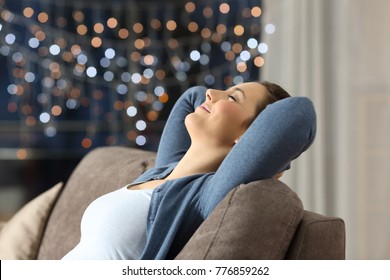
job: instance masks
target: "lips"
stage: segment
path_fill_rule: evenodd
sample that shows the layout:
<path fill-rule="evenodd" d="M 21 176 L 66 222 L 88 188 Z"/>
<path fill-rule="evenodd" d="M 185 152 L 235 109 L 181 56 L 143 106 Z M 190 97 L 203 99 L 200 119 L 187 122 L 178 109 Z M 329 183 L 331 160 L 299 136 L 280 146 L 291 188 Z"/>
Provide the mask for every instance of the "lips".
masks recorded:
<path fill-rule="evenodd" d="M 210 113 L 210 109 L 209 108 L 206 104 L 203 104 L 199 106 L 201 109 L 209 113 Z"/>

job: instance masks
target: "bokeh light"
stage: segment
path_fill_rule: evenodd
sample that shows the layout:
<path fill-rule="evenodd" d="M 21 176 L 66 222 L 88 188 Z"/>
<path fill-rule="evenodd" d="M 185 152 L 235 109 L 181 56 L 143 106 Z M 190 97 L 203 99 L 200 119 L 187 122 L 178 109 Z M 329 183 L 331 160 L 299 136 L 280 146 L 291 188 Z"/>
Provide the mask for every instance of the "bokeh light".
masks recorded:
<path fill-rule="evenodd" d="M 9 80 L 3 79 L 6 94 L 1 101 L 9 117 L 22 120 L 18 123 L 39 132 L 51 142 L 68 132 L 69 128 L 79 128 L 78 146 L 86 150 L 102 143 L 147 146 L 154 138 L 151 133 L 160 133 L 171 108 L 185 88 L 194 85 L 223 88 L 259 77 L 259 70 L 264 64 L 263 54 L 267 53 L 268 45 L 260 40 L 262 10 L 259 1 L 234 0 L 217 2 L 209 1 L 186 1 L 169 5 L 161 1 L 136 2 L 124 0 L 120 1 L 123 6 L 120 10 L 117 5 L 106 5 L 85 1 L 73 2 L 39 0 L 31 2 L 25 1 L 8 9 L 8 3 L 0 0 L 0 61 L 7 64 Z M 275 27 L 271 22 L 263 27 L 264 32 L 271 34 L 275 32 Z"/>

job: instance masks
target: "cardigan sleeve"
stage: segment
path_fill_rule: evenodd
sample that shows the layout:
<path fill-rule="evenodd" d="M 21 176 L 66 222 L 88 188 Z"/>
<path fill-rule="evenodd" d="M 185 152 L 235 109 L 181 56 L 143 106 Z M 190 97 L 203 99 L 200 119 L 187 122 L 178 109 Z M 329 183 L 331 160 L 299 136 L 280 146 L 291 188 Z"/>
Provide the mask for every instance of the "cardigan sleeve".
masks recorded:
<path fill-rule="evenodd" d="M 197 86 L 186 90 L 175 104 L 171 112 L 163 131 L 158 148 L 156 162 L 156 167 L 161 167 L 174 162 L 178 162 L 184 155 L 190 146 L 191 142 L 190 137 L 185 126 L 184 121 L 186 116 L 194 111 L 196 107 L 200 106 L 204 102 L 206 89 L 205 87 Z"/>

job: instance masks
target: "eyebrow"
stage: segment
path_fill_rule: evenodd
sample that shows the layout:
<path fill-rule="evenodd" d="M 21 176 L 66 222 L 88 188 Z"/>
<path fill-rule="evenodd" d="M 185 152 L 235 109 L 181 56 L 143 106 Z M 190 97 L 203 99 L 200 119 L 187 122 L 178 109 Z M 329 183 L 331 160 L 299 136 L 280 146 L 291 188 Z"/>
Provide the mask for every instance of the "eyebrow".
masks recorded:
<path fill-rule="evenodd" d="M 239 87 L 235 86 L 233 87 L 232 87 L 228 89 L 229 91 L 232 90 L 240 91 L 243 95 L 244 97 L 244 99 L 246 99 L 246 95 L 245 92 Z"/>

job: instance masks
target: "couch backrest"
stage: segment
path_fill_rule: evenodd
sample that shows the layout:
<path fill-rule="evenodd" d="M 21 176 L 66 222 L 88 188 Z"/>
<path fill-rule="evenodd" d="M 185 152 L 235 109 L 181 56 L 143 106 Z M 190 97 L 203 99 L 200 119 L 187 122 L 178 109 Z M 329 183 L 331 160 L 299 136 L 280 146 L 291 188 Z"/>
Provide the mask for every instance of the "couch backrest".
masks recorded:
<path fill-rule="evenodd" d="M 79 242 L 80 234 L 80 224 L 82 215 L 89 204 L 98 197 L 104 194 L 117 189 L 131 182 L 148 168 L 154 165 L 155 153 L 128 148 L 116 147 L 105 147 L 96 149 L 87 154 L 78 165 L 67 182 L 59 198 L 52 211 L 45 230 L 38 255 L 38 259 L 60 259 Z"/>

